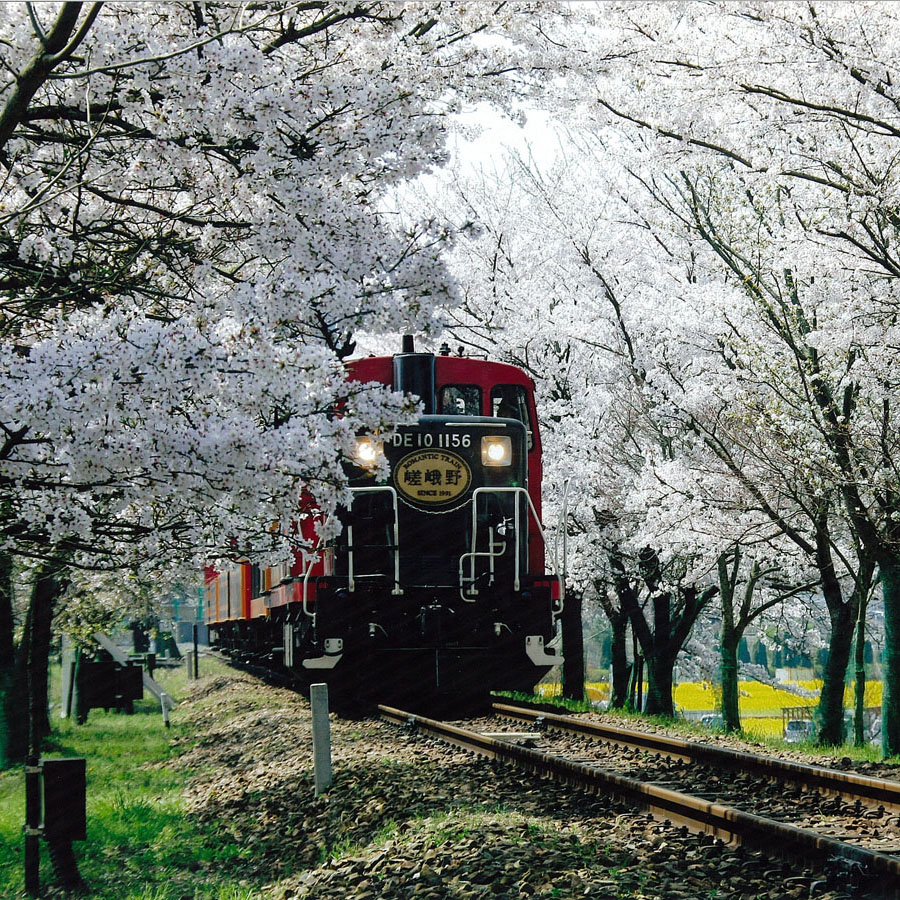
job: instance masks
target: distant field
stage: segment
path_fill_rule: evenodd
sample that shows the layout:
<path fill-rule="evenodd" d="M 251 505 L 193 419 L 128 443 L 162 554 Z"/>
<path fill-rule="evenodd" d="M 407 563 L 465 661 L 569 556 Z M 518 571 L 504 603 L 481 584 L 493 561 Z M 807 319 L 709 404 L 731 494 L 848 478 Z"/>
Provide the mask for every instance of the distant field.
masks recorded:
<path fill-rule="evenodd" d="M 781 737 L 783 729 L 782 708 L 787 707 L 815 707 L 818 703 L 818 695 L 822 685 L 822 681 L 807 681 L 788 684 L 787 689 L 775 688 L 755 681 L 743 681 L 739 683 L 740 695 L 740 709 L 744 731 L 757 737 Z M 702 712 L 716 713 L 721 707 L 720 691 L 710 682 L 685 682 L 677 685 L 674 692 L 676 711 L 687 714 Z M 605 682 L 586 683 L 588 699 L 602 702 L 609 698 L 609 684 Z M 867 682 L 864 706 L 880 707 L 882 687 L 880 682 Z M 537 692 L 546 697 L 559 696 L 561 689 L 559 684 L 538 685 Z M 854 700 L 852 685 L 845 689 L 845 707 L 852 709 Z"/>
<path fill-rule="evenodd" d="M 756 682 L 739 682 L 739 702 L 742 715 L 751 716 L 777 715 L 780 719 L 782 707 L 815 706 L 818 702 L 818 689 L 815 696 L 806 696 L 812 688 L 798 685 L 799 692 L 776 688 Z M 699 683 L 682 683 L 676 687 L 674 699 L 677 707 L 684 711 L 715 710 L 721 707 L 721 693 L 711 684 L 707 682 Z"/>

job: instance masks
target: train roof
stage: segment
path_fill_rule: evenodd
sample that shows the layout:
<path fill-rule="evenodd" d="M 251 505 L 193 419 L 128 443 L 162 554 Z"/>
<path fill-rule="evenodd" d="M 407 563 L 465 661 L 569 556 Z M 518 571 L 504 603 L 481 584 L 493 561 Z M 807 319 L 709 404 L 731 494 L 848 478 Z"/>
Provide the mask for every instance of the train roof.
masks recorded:
<path fill-rule="evenodd" d="M 415 354 L 423 357 L 434 356 L 435 376 L 440 385 L 449 383 L 486 385 L 493 384 L 517 384 L 533 389 L 533 380 L 521 369 L 510 364 L 468 357 L 445 354 Z M 351 380 L 367 382 L 372 381 L 389 385 L 393 385 L 395 356 L 371 356 L 347 361 L 348 374 Z M 397 354 L 402 357 L 408 354 Z"/>

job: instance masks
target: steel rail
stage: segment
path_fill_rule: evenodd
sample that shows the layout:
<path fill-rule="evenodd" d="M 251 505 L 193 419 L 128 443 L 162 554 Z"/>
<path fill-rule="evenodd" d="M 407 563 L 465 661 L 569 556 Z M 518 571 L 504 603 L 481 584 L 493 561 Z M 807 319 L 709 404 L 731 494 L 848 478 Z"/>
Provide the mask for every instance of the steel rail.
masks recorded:
<path fill-rule="evenodd" d="M 669 736 L 640 732 L 572 717 L 545 713 L 511 705 L 496 703 L 492 707 L 498 715 L 522 721 L 535 722 L 556 730 L 585 735 L 624 746 L 641 748 L 664 755 L 733 770 L 749 772 L 772 778 L 790 781 L 843 796 L 876 802 L 889 809 L 900 809 L 900 783 L 756 754 L 689 741 Z"/>
<path fill-rule="evenodd" d="M 378 707 L 383 720 L 435 736 L 447 742 L 487 757 L 510 762 L 531 772 L 598 793 L 610 794 L 662 818 L 678 822 L 694 830 L 706 832 L 724 840 L 752 844 L 771 852 L 776 847 L 778 853 L 794 852 L 821 864 L 838 859 L 852 861 L 872 876 L 886 876 L 892 879 L 887 896 L 896 896 L 900 882 L 900 858 L 869 850 L 807 830 L 603 770 L 597 767 L 561 758 L 425 717 L 382 705 Z"/>

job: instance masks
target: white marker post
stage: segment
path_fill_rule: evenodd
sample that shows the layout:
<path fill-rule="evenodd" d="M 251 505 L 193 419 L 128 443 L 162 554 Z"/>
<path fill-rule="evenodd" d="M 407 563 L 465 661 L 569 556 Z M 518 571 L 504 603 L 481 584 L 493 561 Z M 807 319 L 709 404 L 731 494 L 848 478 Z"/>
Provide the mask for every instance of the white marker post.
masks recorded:
<path fill-rule="evenodd" d="M 313 738 L 315 795 L 319 797 L 332 783 L 332 768 L 328 692 L 327 683 L 311 684 L 310 691 L 310 699 L 312 714 L 312 734 Z"/>
<path fill-rule="evenodd" d="M 67 634 L 62 635 L 62 673 L 60 718 L 67 718 L 72 714 L 72 710 L 77 662 L 76 650 Z"/>

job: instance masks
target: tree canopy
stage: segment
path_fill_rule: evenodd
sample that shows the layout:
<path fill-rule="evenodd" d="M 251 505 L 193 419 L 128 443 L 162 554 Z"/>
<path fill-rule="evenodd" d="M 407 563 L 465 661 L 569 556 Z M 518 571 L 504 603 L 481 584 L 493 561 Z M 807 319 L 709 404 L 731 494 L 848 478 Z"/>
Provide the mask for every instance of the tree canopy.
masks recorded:
<path fill-rule="evenodd" d="M 62 544 L 98 565 L 119 564 L 123 552 L 196 558 L 230 552 L 284 556 L 302 497 L 312 497 L 326 516 L 345 495 L 341 460 L 358 430 L 386 430 L 412 413 L 410 402 L 381 389 L 346 387 L 341 360 L 353 350 L 355 332 L 433 331 L 435 309 L 455 297 L 439 256 L 447 232 L 431 217 L 398 225 L 380 210 L 379 200 L 394 186 L 443 163 L 446 120 L 464 95 L 491 94 L 490 72 L 514 58 L 517 34 L 538 33 L 526 10 L 453 9 L 415 5 L 287 3 L 236 6 L 228 3 L 5 5 L 2 11 L 0 250 L 4 264 L 0 292 L 0 485 L 6 546 L 18 553 L 41 555 Z M 489 33 L 503 33 L 505 46 L 490 45 Z"/>

